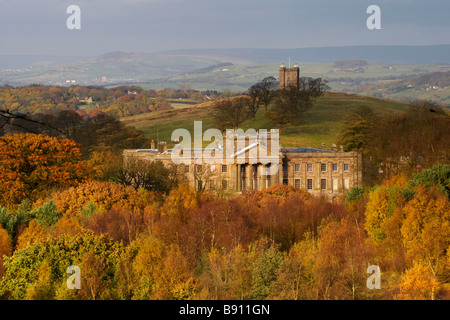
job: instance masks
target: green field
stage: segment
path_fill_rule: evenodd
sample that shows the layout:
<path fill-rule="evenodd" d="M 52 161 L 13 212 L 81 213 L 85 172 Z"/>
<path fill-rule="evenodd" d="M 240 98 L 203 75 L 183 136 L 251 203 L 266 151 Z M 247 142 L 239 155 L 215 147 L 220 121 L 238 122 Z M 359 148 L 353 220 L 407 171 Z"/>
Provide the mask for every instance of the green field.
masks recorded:
<path fill-rule="evenodd" d="M 449 65 L 399 64 L 384 64 L 370 63 L 359 72 L 341 70 L 335 67 L 334 63 L 302 63 L 300 67 L 300 76 L 305 77 L 322 78 L 328 81 L 331 91 L 361 94 L 372 96 L 380 96 L 385 98 L 403 101 L 419 99 L 429 99 L 439 103 L 450 104 L 450 84 L 434 91 L 426 91 L 422 88 L 414 88 L 405 92 L 396 93 L 379 91 L 367 90 L 367 86 L 388 86 L 394 82 L 406 79 L 410 77 L 438 72 L 450 71 Z M 186 85 L 197 90 L 215 90 L 219 91 L 230 90 L 236 92 L 244 92 L 252 85 L 269 76 L 278 76 L 279 63 L 267 63 L 266 64 L 244 65 L 232 65 L 224 67 L 213 68 L 204 72 L 194 72 L 161 79 L 138 83 L 136 84 L 146 89 L 162 89 L 166 88 L 177 89 Z"/>
<path fill-rule="evenodd" d="M 318 99 L 312 109 L 304 115 L 304 119 L 300 125 L 296 126 L 289 125 L 284 127 L 280 139 L 280 144 L 284 147 L 296 147 L 300 146 L 321 148 L 322 143 L 326 143 L 326 148 L 330 148 L 331 144 L 336 142 L 336 138 L 343 127 L 345 117 L 358 107 L 364 105 L 369 106 L 379 113 L 391 113 L 406 110 L 408 104 L 400 102 L 365 96 L 340 93 L 327 93 Z M 202 121 L 203 130 L 216 127 L 212 115 L 212 103 L 207 103 L 202 105 L 156 112 L 129 117 L 120 119 L 126 124 L 134 126 L 144 132 L 150 139 L 166 141 L 169 147 L 173 146 L 171 139 L 172 132 L 178 128 L 188 129 L 193 137 L 194 121 Z M 247 120 L 239 127 L 245 130 L 250 128 L 268 130 L 272 128 L 265 120 L 263 107 L 259 111 L 255 120 Z M 212 142 L 206 141 L 203 145 L 207 145 Z"/>
<path fill-rule="evenodd" d="M 199 73 L 188 73 L 163 79 L 139 83 L 139 87 L 156 89 L 169 88 L 179 88 L 180 84 L 188 84 L 198 90 L 206 90 L 208 89 L 222 91 L 226 89 L 234 91 L 240 91 L 245 90 L 250 86 L 268 76 L 278 76 L 279 63 L 269 63 L 265 64 L 245 65 L 233 65 L 213 69 L 207 72 Z M 347 72 L 334 69 L 334 63 L 304 63 L 300 65 L 300 76 L 305 77 L 323 78 L 329 81 L 331 86 L 334 91 L 338 91 L 347 86 L 351 86 L 351 82 L 346 82 L 343 78 L 353 79 L 357 78 L 365 84 L 372 84 L 383 79 L 394 78 L 398 79 L 410 76 L 440 71 L 449 71 L 450 67 L 446 65 L 393 64 L 381 64 L 369 63 L 363 72 Z"/>

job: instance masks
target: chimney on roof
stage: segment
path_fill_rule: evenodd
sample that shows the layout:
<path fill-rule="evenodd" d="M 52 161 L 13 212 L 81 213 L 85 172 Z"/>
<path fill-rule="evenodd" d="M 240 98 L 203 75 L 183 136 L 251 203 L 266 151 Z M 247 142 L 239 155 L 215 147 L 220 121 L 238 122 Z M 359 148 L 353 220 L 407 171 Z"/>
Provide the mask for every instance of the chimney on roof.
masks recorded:
<path fill-rule="evenodd" d="M 334 151 L 338 150 L 337 149 L 336 143 L 335 145 L 334 142 L 331 146 L 331 150 Z"/>
<path fill-rule="evenodd" d="M 343 149 L 343 145 L 339 145 L 339 152 L 343 152 L 344 150 Z"/>
<path fill-rule="evenodd" d="M 151 140 L 151 149 L 154 150 L 155 148 L 155 141 L 153 140 Z"/>
<path fill-rule="evenodd" d="M 322 143 L 322 149 L 324 150 L 326 146 L 325 143 Z"/>
<path fill-rule="evenodd" d="M 158 153 L 163 153 L 167 151 L 167 143 L 165 142 L 159 142 L 158 145 Z"/>

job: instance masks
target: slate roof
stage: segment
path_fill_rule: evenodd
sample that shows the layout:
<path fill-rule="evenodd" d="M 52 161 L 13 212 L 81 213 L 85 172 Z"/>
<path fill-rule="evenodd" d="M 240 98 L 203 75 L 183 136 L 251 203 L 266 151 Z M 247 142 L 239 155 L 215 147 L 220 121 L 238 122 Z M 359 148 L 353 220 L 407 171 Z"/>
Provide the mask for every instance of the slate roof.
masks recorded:
<path fill-rule="evenodd" d="M 312 153 L 327 152 L 331 153 L 336 151 L 320 149 L 305 147 L 298 147 L 296 148 L 281 148 L 281 152 L 288 153 Z"/>

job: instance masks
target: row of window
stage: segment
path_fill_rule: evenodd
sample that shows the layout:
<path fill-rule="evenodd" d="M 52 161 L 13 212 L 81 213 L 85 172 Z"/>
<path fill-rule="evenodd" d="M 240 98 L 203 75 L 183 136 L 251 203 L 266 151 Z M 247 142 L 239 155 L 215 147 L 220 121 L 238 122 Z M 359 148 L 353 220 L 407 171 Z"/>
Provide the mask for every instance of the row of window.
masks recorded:
<path fill-rule="evenodd" d="M 209 187 L 211 191 L 214 191 L 216 188 L 216 182 L 214 181 L 209 181 Z M 227 190 L 228 186 L 228 181 L 226 180 L 222 180 L 222 190 Z M 197 187 L 199 190 L 203 188 L 203 181 L 199 180 L 197 182 Z"/>
<path fill-rule="evenodd" d="M 195 165 L 197 172 L 202 172 L 203 170 L 203 165 Z M 184 173 L 189 173 L 190 169 L 190 166 L 188 165 L 184 165 Z M 222 172 L 225 173 L 228 171 L 228 167 L 229 166 L 225 165 L 220 166 L 222 167 Z"/>
<path fill-rule="evenodd" d="M 306 187 L 309 191 L 313 189 L 313 185 L 314 179 L 307 179 L 306 182 Z M 320 179 L 320 189 L 323 190 L 327 190 L 327 179 Z M 338 179 L 332 179 L 332 184 L 331 189 L 334 190 L 338 190 Z M 294 179 L 294 187 L 297 188 L 301 188 L 301 180 L 299 179 Z M 344 179 L 344 189 L 349 189 L 349 179 Z M 288 185 L 288 179 L 283 179 L 283 183 L 284 185 Z"/>
<path fill-rule="evenodd" d="M 307 163 L 306 166 L 306 171 L 308 172 L 312 172 L 313 170 L 313 164 Z M 327 164 L 325 163 L 321 163 L 320 166 L 320 170 L 323 172 L 327 171 Z M 331 164 L 332 168 L 332 171 L 338 171 L 338 165 L 337 163 L 333 163 Z M 349 165 L 348 163 L 344 163 L 343 165 L 343 169 L 344 171 L 348 171 L 349 169 Z M 299 172 L 300 170 L 300 164 L 295 164 L 294 167 L 295 172 Z M 283 172 L 287 172 L 288 170 L 288 166 L 287 164 L 283 164 Z"/>
<path fill-rule="evenodd" d="M 327 164 L 325 163 L 321 163 L 320 170 L 323 172 L 327 171 Z M 307 172 L 312 172 L 313 170 L 313 164 L 306 164 Z M 228 166 L 226 165 L 222 165 L 221 168 L 222 173 L 227 173 L 228 171 Z M 337 171 L 338 169 L 338 164 L 336 163 L 332 163 L 332 171 Z M 343 164 L 343 168 L 344 172 L 349 170 L 349 166 L 348 162 Z M 294 168 L 295 172 L 299 172 L 300 170 L 300 164 L 295 164 Z M 184 167 L 184 171 L 185 173 L 189 173 L 189 165 L 185 165 Z M 203 168 L 202 165 L 196 165 L 197 167 L 197 172 L 201 172 Z M 283 172 L 287 172 L 288 168 L 287 164 L 283 164 Z M 253 164 L 252 169 L 252 170 L 255 174 L 257 171 L 257 166 Z M 241 172 L 244 173 L 246 169 L 245 170 L 246 166 L 241 166 Z"/>

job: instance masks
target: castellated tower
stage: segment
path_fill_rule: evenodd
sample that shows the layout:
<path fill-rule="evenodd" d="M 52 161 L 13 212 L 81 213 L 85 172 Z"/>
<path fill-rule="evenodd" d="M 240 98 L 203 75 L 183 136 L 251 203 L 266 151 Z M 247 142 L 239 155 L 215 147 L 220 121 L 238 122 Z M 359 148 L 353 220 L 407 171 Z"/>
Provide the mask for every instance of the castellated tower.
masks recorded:
<path fill-rule="evenodd" d="M 299 80 L 300 72 L 298 64 L 293 64 L 295 65 L 291 68 L 287 68 L 285 64 L 280 65 L 280 89 L 282 90 L 291 87 L 299 88 Z"/>

